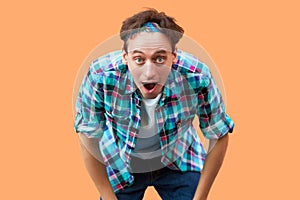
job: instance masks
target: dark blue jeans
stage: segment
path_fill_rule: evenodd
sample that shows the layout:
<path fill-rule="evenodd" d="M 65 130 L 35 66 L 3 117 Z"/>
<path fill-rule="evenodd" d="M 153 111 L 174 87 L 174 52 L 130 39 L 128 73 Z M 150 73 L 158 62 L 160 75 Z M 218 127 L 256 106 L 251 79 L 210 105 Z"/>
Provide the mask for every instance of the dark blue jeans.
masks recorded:
<path fill-rule="evenodd" d="M 148 186 L 154 186 L 154 187 L 160 196 L 163 200 L 192 200 L 198 184 L 200 177 L 200 172 L 183 172 L 176 170 L 172 170 L 165 166 L 164 168 L 150 172 L 142 173 L 133 173 L 134 177 L 134 183 L 133 185 L 122 190 L 116 193 L 118 200 L 139 200 L 143 199 L 144 193 Z"/>

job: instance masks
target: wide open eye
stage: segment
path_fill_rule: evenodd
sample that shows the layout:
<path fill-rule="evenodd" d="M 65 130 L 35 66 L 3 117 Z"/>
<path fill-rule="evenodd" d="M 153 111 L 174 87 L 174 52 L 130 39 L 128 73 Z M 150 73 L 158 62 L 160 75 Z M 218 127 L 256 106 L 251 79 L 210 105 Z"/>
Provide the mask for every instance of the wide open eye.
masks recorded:
<path fill-rule="evenodd" d="M 156 58 L 155 61 L 157 64 L 163 64 L 165 61 L 166 59 L 164 58 L 166 57 L 160 56 Z"/>
<path fill-rule="evenodd" d="M 140 58 L 142 57 L 137 57 L 135 58 L 134 59 L 135 63 L 139 65 L 143 64 L 144 63 L 144 59 Z"/>

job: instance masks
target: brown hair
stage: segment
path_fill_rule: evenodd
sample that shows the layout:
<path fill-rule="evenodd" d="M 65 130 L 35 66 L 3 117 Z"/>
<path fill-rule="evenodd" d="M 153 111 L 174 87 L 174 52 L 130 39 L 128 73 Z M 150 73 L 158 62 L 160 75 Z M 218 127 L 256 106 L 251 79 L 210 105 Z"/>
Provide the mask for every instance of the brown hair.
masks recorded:
<path fill-rule="evenodd" d="M 173 52 L 175 50 L 175 46 L 181 38 L 184 32 L 183 28 L 178 25 L 175 23 L 175 19 L 169 16 L 168 16 L 163 12 L 159 12 L 152 8 L 150 8 L 146 10 L 138 13 L 128 18 L 124 21 L 123 21 L 120 32 L 120 36 L 123 41 L 124 41 L 124 45 L 123 47 L 126 52 L 127 52 L 127 39 L 135 33 L 136 33 L 136 29 L 142 28 L 145 23 L 149 22 L 153 22 L 158 24 L 162 30 L 161 32 L 165 34 L 169 39 L 171 43 L 172 49 Z"/>

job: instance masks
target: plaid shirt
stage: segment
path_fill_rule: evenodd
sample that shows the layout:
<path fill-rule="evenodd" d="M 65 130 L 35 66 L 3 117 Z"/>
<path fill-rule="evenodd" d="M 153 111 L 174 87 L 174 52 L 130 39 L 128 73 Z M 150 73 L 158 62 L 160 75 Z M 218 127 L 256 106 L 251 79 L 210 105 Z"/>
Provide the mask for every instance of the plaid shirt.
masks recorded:
<path fill-rule="evenodd" d="M 134 83 L 133 79 L 126 65 L 122 64 L 122 60 L 121 51 L 115 51 L 98 58 L 91 63 L 89 70 L 83 81 L 77 98 L 76 107 L 75 129 L 77 133 L 83 133 L 89 138 L 98 138 L 100 151 L 103 159 L 110 182 L 115 192 L 116 192 L 132 184 L 134 179 L 130 172 L 130 156 L 135 147 L 135 141 L 141 125 L 140 111 L 142 100 L 142 95 Z M 178 49 L 178 59 L 177 63 L 172 65 L 171 71 L 169 75 L 156 109 L 157 132 L 159 135 L 162 154 L 161 162 L 170 168 L 185 171 L 201 171 L 203 167 L 206 154 L 195 129 L 191 124 L 196 114 L 199 119 L 199 125 L 202 132 L 207 139 L 217 139 L 232 131 L 234 126 L 233 122 L 225 112 L 225 108 L 222 98 L 214 80 L 207 66 L 192 55 Z"/>

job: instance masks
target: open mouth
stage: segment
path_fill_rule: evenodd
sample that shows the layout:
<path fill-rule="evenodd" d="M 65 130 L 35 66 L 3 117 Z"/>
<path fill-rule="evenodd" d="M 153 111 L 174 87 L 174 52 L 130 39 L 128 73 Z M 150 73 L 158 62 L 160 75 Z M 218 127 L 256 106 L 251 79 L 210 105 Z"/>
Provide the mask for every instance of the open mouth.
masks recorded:
<path fill-rule="evenodd" d="M 143 84 L 146 89 L 148 90 L 152 90 L 156 85 L 156 83 L 145 83 L 147 84 Z"/>

